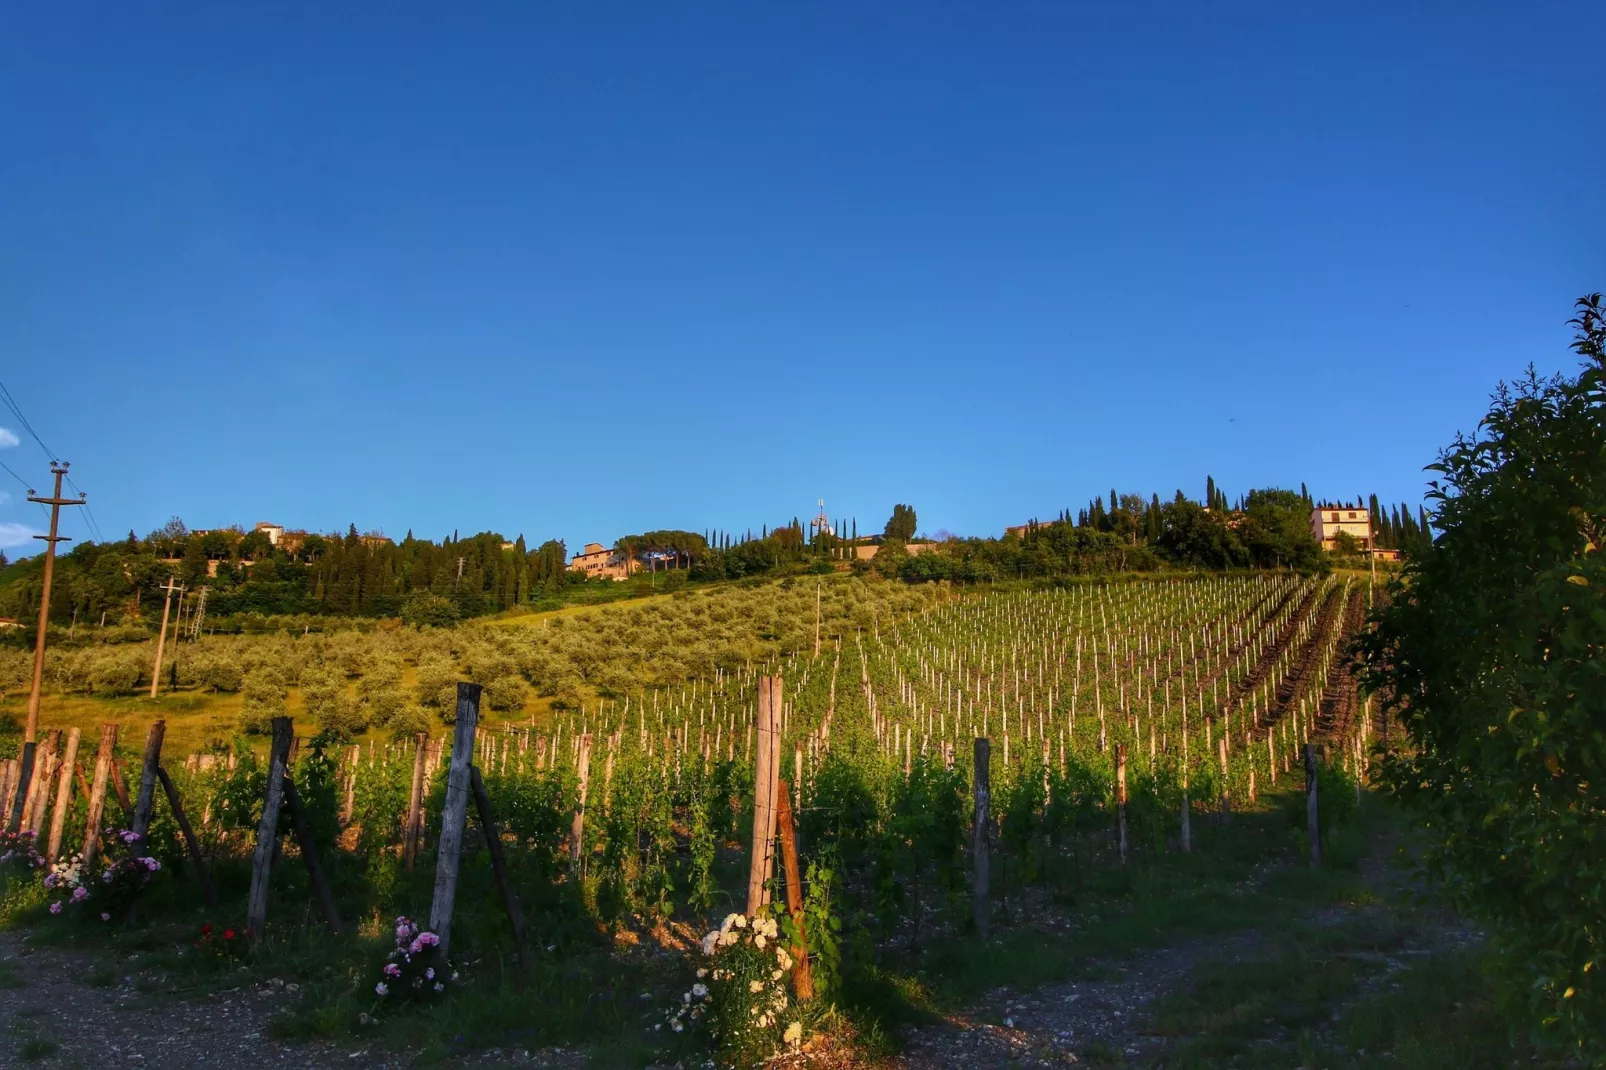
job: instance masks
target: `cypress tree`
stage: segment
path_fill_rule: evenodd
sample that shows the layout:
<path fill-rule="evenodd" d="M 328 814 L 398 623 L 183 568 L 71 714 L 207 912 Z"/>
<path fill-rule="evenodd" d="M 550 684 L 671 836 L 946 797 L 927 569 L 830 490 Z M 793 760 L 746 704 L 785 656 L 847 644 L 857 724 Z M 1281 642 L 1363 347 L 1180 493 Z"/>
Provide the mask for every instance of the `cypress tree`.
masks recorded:
<path fill-rule="evenodd" d="M 1216 508 L 1216 488 L 1213 476 L 1207 475 L 1207 491 L 1204 503 L 1207 508 Z"/>

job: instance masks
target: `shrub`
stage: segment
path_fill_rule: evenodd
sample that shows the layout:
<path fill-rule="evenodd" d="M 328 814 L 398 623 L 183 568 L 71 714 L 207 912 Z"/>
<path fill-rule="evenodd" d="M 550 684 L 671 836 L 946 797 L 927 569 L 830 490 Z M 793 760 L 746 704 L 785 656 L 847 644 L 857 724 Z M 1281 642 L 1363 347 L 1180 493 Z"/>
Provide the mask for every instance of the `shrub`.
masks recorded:
<path fill-rule="evenodd" d="M 1403 574 L 1389 585 L 1393 596 L 1358 643 L 1365 683 L 1403 727 L 1411 745 L 1385 756 L 1380 777 L 1428 829 L 1426 864 L 1462 908 L 1485 921 L 1508 963 L 1502 977 L 1529 1007 L 1539 1033 L 1572 1041 L 1597 1065 L 1606 1057 L 1606 928 L 1606 752 L 1600 745 L 1606 698 L 1600 651 L 1606 648 L 1606 354 L 1606 311 L 1598 294 L 1579 301 L 1574 348 L 1586 361 L 1578 377 L 1540 380 L 1532 370 L 1515 387 L 1502 384 L 1476 434 L 1457 438 L 1432 467 L 1435 540 L 1426 549 L 1408 549 Z"/>

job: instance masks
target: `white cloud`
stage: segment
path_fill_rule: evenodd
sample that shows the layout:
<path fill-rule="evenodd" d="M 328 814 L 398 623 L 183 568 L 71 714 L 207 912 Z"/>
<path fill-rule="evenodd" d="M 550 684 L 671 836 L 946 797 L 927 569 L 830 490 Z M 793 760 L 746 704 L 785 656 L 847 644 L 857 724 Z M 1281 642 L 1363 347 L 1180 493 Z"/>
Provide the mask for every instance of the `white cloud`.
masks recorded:
<path fill-rule="evenodd" d="M 4 427 L 0 427 L 0 449 L 15 447 L 19 445 L 20 441 L 17 435 L 10 430 Z"/>
<path fill-rule="evenodd" d="M 12 522 L 0 522 L 0 549 L 8 549 L 30 545 L 36 532 L 26 525 Z"/>

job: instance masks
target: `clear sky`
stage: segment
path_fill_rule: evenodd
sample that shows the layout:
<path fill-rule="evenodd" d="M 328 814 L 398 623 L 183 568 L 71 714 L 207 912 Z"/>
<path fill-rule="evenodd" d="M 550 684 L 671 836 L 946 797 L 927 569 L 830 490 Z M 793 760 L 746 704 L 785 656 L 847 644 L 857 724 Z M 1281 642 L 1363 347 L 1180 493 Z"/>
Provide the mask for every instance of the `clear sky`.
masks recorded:
<path fill-rule="evenodd" d="M 196 528 L 258 521 L 436 537 L 485 529 L 581 544 L 651 527 L 744 529 L 809 516 L 815 499 L 877 531 L 896 501 L 914 503 L 924 530 L 986 535 L 1110 490 L 1202 494 L 1207 472 L 1233 496 L 1257 485 L 1418 500 L 1436 447 L 1478 421 L 1494 383 L 1524 368 L 1571 369 L 1565 324 L 1575 295 L 1606 286 L 1606 139 L 1601 138 L 1597 4 L 917 3 L 11 5 L 0 25 L 0 376 L 46 443 L 69 461 L 108 539 L 179 516 Z M 1 409 L 0 460 L 44 490 L 45 455 Z M 43 519 L 0 471 L 0 545 Z"/>

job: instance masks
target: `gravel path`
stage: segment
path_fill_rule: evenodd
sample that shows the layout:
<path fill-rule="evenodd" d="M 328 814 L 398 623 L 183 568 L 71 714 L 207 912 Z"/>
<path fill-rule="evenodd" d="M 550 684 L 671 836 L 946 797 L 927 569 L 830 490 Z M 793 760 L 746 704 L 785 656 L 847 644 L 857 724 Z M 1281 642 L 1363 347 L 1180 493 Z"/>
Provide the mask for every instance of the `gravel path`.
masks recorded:
<path fill-rule="evenodd" d="M 36 1059 L 41 1065 L 73 1067 L 128 1066 L 161 1067 L 166 1070 L 227 1066 L 346 1067 L 382 1065 L 331 1045 L 289 1045 L 269 1038 L 269 1021 L 297 996 L 293 985 L 278 984 L 222 989 L 196 1001 L 175 1000 L 162 990 L 161 976 L 95 972 L 94 961 L 84 953 L 31 946 L 24 933 L 0 931 L 0 1064 L 15 1065 Z"/>
<path fill-rule="evenodd" d="M 97 966 L 95 958 L 83 952 L 33 946 L 22 932 L 0 932 L 0 1066 L 32 1065 L 68 1068 L 143 1067 L 164 1070 L 249 1070 L 260 1067 L 391 1069 L 413 1065 L 407 1054 L 373 1049 L 358 1042 L 284 1042 L 271 1037 L 270 1022 L 298 999 L 298 986 L 276 980 L 220 988 L 197 999 L 174 995 L 158 973 L 124 974 Z M 583 1053 L 565 1049 L 492 1050 L 452 1060 L 461 1063 L 575 1068 L 584 1065 Z"/>

